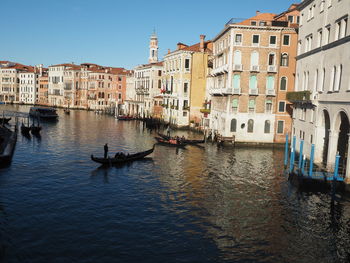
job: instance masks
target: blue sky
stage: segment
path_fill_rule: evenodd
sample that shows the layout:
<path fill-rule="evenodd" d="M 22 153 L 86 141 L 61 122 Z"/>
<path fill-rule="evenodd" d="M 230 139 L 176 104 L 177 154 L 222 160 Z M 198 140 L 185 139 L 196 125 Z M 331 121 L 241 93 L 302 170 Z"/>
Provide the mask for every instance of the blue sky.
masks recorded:
<path fill-rule="evenodd" d="M 130 69 L 139 64 L 147 63 L 149 38 L 155 27 L 159 40 L 159 54 L 161 59 L 168 49 L 174 50 L 178 42 L 193 44 L 199 41 L 199 34 L 205 34 L 209 40 L 222 30 L 226 22 L 232 17 L 241 18 L 248 18 L 255 15 L 256 9 L 262 12 L 277 13 L 283 12 L 294 2 L 301 2 L 297 0 L 248 0 L 240 1 L 234 0 L 202 1 L 192 0 L 178 0 L 174 1 L 160 0 L 136 0 L 130 1 L 108 0 L 1 0 L 1 24 L 0 60 L 9 60 L 29 65 L 42 64 L 46 66 L 59 63 L 70 62 L 80 63 L 87 62 Z"/>

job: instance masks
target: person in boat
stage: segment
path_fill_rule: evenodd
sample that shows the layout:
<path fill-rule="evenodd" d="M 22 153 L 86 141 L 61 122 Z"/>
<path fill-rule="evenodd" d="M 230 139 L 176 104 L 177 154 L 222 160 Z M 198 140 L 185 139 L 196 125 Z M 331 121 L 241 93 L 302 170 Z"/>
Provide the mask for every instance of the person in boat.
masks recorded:
<path fill-rule="evenodd" d="M 167 132 L 167 136 L 170 137 L 170 124 L 169 124 L 166 131 Z"/>
<path fill-rule="evenodd" d="M 107 142 L 104 146 L 104 157 L 106 160 L 108 153 L 108 146 Z"/>
<path fill-rule="evenodd" d="M 184 134 L 183 136 L 182 134 L 181 141 L 182 142 L 186 141 L 185 140 Z"/>

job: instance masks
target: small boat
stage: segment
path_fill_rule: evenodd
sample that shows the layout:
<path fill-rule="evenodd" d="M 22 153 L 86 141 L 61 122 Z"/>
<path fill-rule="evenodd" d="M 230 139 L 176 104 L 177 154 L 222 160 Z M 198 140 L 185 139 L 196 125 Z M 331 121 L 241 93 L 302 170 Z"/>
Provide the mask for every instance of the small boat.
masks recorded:
<path fill-rule="evenodd" d="M 134 120 L 134 118 L 130 116 L 120 115 L 116 118 L 119 120 L 122 120 L 127 121 Z"/>
<path fill-rule="evenodd" d="M 194 144 L 205 143 L 205 142 L 204 138 L 203 140 L 193 140 L 185 139 L 181 141 L 187 144 Z M 162 138 L 167 140 L 174 139 L 176 138 L 172 137 L 171 137 L 164 134 L 158 133 L 158 135 Z"/>
<path fill-rule="evenodd" d="M 8 124 L 11 119 L 11 118 L 0 117 L 0 124 Z"/>
<path fill-rule="evenodd" d="M 31 133 L 36 135 L 39 134 L 42 128 L 41 126 L 33 126 L 33 124 L 30 128 Z"/>
<path fill-rule="evenodd" d="M 2 126 L 0 126 L 0 167 L 4 167 L 7 166 L 11 163 L 17 140 L 17 136 L 18 130 L 16 125 L 14 132 L 6 127 Z"/>
<path fill-rule="evenodd" d="M 70 110 L 68 109 L 64 109 L 64 113 L 67 115 L 71 114 L 70 113 Z"/>
<path fill-rule="evenodd" d="M 174 140 L 176 139 L 170 139 L 168 140 L 163 138 L 157 137 L 154 138 L 156 139 L 158 143 L 169 146 L 176 147 L 185 147 L 187 144 L 185 142 Z"/>
<path fill-rule="evenodd" d="M 56 114 L 56 109 L 47 107 L 31 107 L 29 113 L 30 116 L 33 117 L 39 118 L 41 120 L 57 120 L 58 116 L 57 112 Z"/>
<path fill-rule="evenodd" d="M 21 129 L 21 133 L 24 135 L 28 136 L 31 130 L 31 127 L 25 126 L 23 122 L 22 121 Z"/>
<path fill-rule="evenodd" d="M 113 165 L 122 164 L 133 161 L 142 159 L 152 153 L 153 153 L 155 146 L 155 144 L 154 144 L 152 149 L 142 152 L 140 152 L 132 154 L 125 155 L 121 155 L 117 157 L 111 158 L 98 158 L 91 155 L 91 160 L 95 162 L 99 163 L 103 165 Z"/>

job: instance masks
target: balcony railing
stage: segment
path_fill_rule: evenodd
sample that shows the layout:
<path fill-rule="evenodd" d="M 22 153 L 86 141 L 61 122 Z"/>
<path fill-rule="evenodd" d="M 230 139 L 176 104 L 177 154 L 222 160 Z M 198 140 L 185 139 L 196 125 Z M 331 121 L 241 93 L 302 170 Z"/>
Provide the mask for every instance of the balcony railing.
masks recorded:
<path fill-rule="evenodd" d="M 270 65 L 269 64 L 268 69 L 267 71 L 271 73 L 276 73 L 277 71 L 276 66 L 274 65 Z"/>
<path fill-rule="evenodd" d="M 242 64 L 234 64 L 233 70 L 236 71 L 242 71 L 243 69 L 243 68 Z"/>
<path fill-rule="evenodd" d="M 212 109 L 200 109 L 200 112 L 203 113 L 210 114 L 211 110 Z"/>
<path fill-rule="evenodd" d="M 253 72 L 259 72 L 260 70 L 259 65 L 252 65 L 250 71 Z"/>
<path fill-rule="evenodd" d="M 213 69 L 211 73 L 213 75 L 218 75 L 223 74 L 227 72 L 228 72 L 228 66 L 227 64 L 225 65 L 221 66 Z"/>
<path fill-rule="evenodd" d="M 266 95 L 269 96 L 275 96 L 276 94 L 275 89 L 266 89 Z"/>
<path fill-rule="evenodd" d="M 258 94 L 258 89 L 249 89 L 249 95 L 253 95 L 257 96 L 259 93 Z"/>
<path fill-rule="evenodd" d="M 183 106 L 183 110 L 187 110 L 186 111 L 190 110 L 190 107 L 188 106 Z"/>
<path fill-rule="evenodd" d="M 240 95 L 241 93 L 241 89 L 239 88 L 234 88 L 233 91 L 233 95 Z"/>

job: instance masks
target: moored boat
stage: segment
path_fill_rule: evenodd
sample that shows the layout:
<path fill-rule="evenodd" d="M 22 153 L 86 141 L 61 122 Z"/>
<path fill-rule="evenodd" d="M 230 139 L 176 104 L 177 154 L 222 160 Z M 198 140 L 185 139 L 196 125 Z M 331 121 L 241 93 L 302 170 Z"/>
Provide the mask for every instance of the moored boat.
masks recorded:
<path fill-rule="evenodd" d="M 0 126 L 0 167 L 4 167 L 9 165 L 11 163 L 13 154 L 15 149 L 15 147 L 17 140 L 17 131 L 18 133 L 17 126 L 16 126 L 14 131 L 13 131 L 6 127 L 2 126 Z"/>
<path fill-rule="evenodd" d="M 196 140 L 182 139 L 180 138 L 182 142 L 186 143 L 187 144 L 196 144 L 203 143 L 205 142 L 204 138 L 203 140 Z M 176 138 L 168 136 L 164 134 L 158 133 L 158 135 L 162 138 L 166 140 L 175 139 L 176 139 Z"/>
<path fill-rule="evenodd" d="M 186 143 L 179 140 L 171 139 L 168 140 L 160 137 L 154 137 L 157 141 L 160 145 L 161 144 L 174 147 L 185 147 L 187 144 Z"/>
<path fill-rule="evenodd" d="M 8 124 L 11 119 L 11 118 L 0 117 L 0 124 Z"/>
<path fill-rule="evenodd" d="M 30 116 L 33 117 L 39 118 L 41 120 L 57 120 L 58 116 L 57 112 L 56 114 L 56 109 L 47 107 L 31 107 L 29 113 Z"/>
<path fill-rule="evenodd" d="M 119 120 L 123 120 L 127 121 L 134 120 L 134 118 L 132 116 L 121 115 L 117 116 L 118 121 Z"/>
<path fill-rule="evenodd" d="M 95 162 L 99 163 L 103 165 L 114 165 L 126 163 L 142 159 L 147 156 L 154 152 L 155 145 L 154 143 L 153 148 L 152 148 L 146 151 L 132 154 L 126 154 L 128 155 L 122 154 L 124 155 L 118 155 L 112 158 L 102 158 L 94 157 L 92 154 L 91 156 L 91 160 Z"/>
<path fill-rule="evenodd" d="M 26 127 L 24 123 L 22 123 L 21 128 L 21 133 L 24 135 L 28 136 L 30 132 L 31 128 L 32 127 L 27 126 Z"/>

